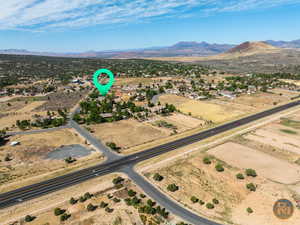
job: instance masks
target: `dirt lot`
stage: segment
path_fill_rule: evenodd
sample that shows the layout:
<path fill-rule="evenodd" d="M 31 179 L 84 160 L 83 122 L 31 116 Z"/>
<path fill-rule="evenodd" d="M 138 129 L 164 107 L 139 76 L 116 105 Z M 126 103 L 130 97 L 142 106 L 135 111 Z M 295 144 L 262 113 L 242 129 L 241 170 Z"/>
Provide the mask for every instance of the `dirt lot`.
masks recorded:
<path fill-rule="evenodd" d="M 124 149 L 135 146 L 152 141 L 153 140 L 169 136 L 169 134 L 167 131 L 157 128 L 159 127 L 152 126 L 146 123 L 141 123 L 132 119 L 128 119 L 130 120 L 125 120 L 112 123 L 107 123 L 95 125 L 90 125 L 89 128 L 91 128 L 95 137 L 96 137 L 104 143 L 109 142 L 114 142 L 120 147 Z"/>
<path fill-rule="evenodd" d="M 1 192 L 5 190 L 13 189 L 17 186 L 21 186 L 24 184 L 32 183 L 42 179 L 48 179 L 52 176 L 62 174 L 77 168 L 101 162 L 102 158 L 99 152 L 94 151 L 86 157 L 82 157 L 72 164 L 68 164 L 63 160 L 54 160 L 46 159 L 48 153 L 64 145 L 80 144 L 89 148 L 89 146 L 85 145 L 84 140 L 80 137 L 72 129 L 61 129 L 63 130 L 53 131 L 36 134 L 18 135 L 10 137 L 6 145 L 0 147 L 0 168 L 1 172 L 0 179 L 0 188 Z M 12 141 L 18 141 L 20 144 L 16 146 L 9 146 Z"/>
<path fill-rule="evenodd" d="M 244 146 L 233 142 L 229 142 L 218 146 L 208 151 L 208 153 L 223 161 L 232 166 L 237 167 L 242 169 L 251 168 L 255 169 L 258 173 L 264 177 L 280 183 L 287 184 L 295 183 L 300 181 L 300 167 L 294 164 L 291 164 L 282 160 L 276 158 L 267 154 Z"/>
<path fill-rule="evenodd" d="M 186 114 L 192 113 L 190 114 L 194 117 L 195 117 L 208 121 L 213 121 L 211 122 L 218 123 L 223 122 L 234 118 L 243 114 L 245 113 L 242 110 L 234 109 L 228 105 L 228 106 L 224 104 L 220 105 L 212 103 L 209 101 L 199 101 L 187 99 L 187 98 L 174 95 L 164 95 L 159 98 L 159 100 L 164 104 L 166 103 L 173 104 L 182 112 Z"/>
<path fill-rule="evenodd" d="M 124 199 L 129 197 L 127 193 L 127 190 L 131 189 L 135 191 L 138 198 L 142 201 L 141 205 L 145 205 L 148 198 L 141 198 L 140 196 L 143 192 L 133 183 L 121 174 L 112 174 L 97 178 L 52 194 L 22 204 L 17 207 L 12 207 L 7 210 L 0 210 L 0 220 L 1 224 L 9 224 L 4 221 L 16 221 L 15 225 L 23 224 L 24 216 L 29 214 L 37 217 L 29 224 L 37 225 L 46 224 L 57 225 L 61 224 L 84 225 L 94 224 L 101 225 L 117 225 L 124 224 L 122 225 L 142 224 L 142 217 L 146 218 L 147 224 L 156 221 L 165 221 L 161 217 L 156 214 L 155 216 L 139 213 L 137 209 L 132 206 L 127 206 Z M 71 216 L 66 222 L 60 222 L 60 216 L 54 216 L 54 209 L 58 207 L 65 210 Z M 78 199 L 87 192 L 93 194 L 92 198 L 82 202 L 78 201 L 76 204 L 72 205 L 68 202 L 71 197 Z M 126 179 L 123 188 L 119 189 L 114 188 L 112 180 L 118 176 L 122 176 Z M 87 211 L 87 205 L 91 203 L 98 207 L 93 211 Z M 172 215 L 169 215 L 168 221 L 175 224 L 179 220 Z M 105 209 L 100 207 L 101 201 L 109 204 Z M 118 202 L 112 201 L 115 197 L 121 201 Z M 112 209 L 112 212 L 107 212 L 106 209 L 107 208 Z M 112 198 L 107 197 L 112 195 Z"/>

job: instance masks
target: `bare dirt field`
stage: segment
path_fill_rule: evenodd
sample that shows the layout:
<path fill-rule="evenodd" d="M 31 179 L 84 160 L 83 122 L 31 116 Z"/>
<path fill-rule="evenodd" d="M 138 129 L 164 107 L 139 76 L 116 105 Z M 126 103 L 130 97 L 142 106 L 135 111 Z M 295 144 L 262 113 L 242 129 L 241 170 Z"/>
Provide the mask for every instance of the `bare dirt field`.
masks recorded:
<path fill-rule="evenodd" d="M 8 189 L 12 189 L 25 183 L 29 183 L 36 182 L 40 179 L 46 179 L 52 176 L 65 173 L 72 170 L 83 166 L 87 166 L 96 163 L 100 163 L 103 159 L 100 153 L 95 151 L 90 152 L 87 156 L 80 158 L 74 163 L 68 164 L 63 159 L 55 160 L 46 159 L 48 154 L 57 148 L 70 145 L 77 144 L 90 148 L 89 146 L 85 145 L 85 141 L 75 132 L 71 129 L 62 129 L 62 130 L 46 132 L 37 134 L 32 134 L 11 136 L 6 144 L 6 145 L 0 147 L 0 168 L 1 172 L 0 177 L 0 190 L 3 191 Z M 14 141 L 21 143 L 15 146 L 9 146 Z"/>
<path fill-rule="evenodd" d="M 148 215 L 144 213 L 140 213 L 137 208 L 127 205 L 124 199 L 129 198 L 127 190 L 133 189 L 136 193 L 136 197 L 141 201 L 140 206 L 145 205 L 148 199 L 146 195 L 143 199 L 139 196 L 144 193 L 134 183 L 127 179 L 125 175 L 119 174 L 112 174 L 90 180 L 75 186 L 51 194 L 19 205 L 5 210 L 0 210 L 0 220 L 1 224 L 9 224 L 8 222 L 16 221 L 15 225 L 25 224 L 23 223 L 25 215 L 29 215 L 37 217 L 29 224 L 37 225 L 46 224 L 57 225 L 61 224 L 84 225 L 96 224 L 99 225 L 123 225 L 144 224 L 142 223 L 148 224 L 152 222 L 152 224 L 165 223 L 166 220 L 158 215 Z M 60 222 L 60 216 L 54 216 L 54 209 L 58 207 L 67 211 L 65 212 L 71 215 L 66 222 Z M 126 179 L 121 189 L 116 189 L 111 181 L 118 176 L 122 176 Z M 93 195 L 91 198 L 83 202 L 79 201 L 73 205 L 69 203 L 69 199 L 72 197 L 77 200 L 87 192 Z M 177 218 L 170 214 L 167 221 L 175 224 L 178 220 Z M 97 207 L 92 211 L 88 211 L 87 207 L 90 203 Z M 100 207 L 101 202 L 108 203 L 104 208 Z M 119 201 L 114 201 L 115 198 Z"/>
<path fill-rule="evenodd" d="M 223 105 L 219 105 L 212 103 L 209 101 L 199 101 L 187 99 L 187 98 L 174 95 L 164 95 L 159 98 L 162 104 L 166 103 L 173 104 L 182 112 L 186 114 L 192 113 L 190 114 L 194 117 L 196 117 L 205 120 L 211 121 L 215 123 L 218 123 L 226 121 L 234 118 L 240 115 L 244 114 L 244 112 L 240 110 L 236 109 L 234 109 L 228 105 L 229 106 Z"/>
<path fill-rule="evenodd" d="M 142 123 L 132 119 L 128 119 L 130 120 L 125 120 L 112 123 L 107 123 L 95 125 L 90 125 L 89 128 L 91 128 L 94 136 L 100 140 L 104 143 L 109 142 L 114 142 L 120 147 L 124 149 L 145 143 L 168 136 L 170 135 L 167 131 L 157 128 L 159 127 L 152 126 L 146 123 Z"/>
<path fill-rule="evenodd" d="M 300 167 L 294 164 L 291 164 L 282 160 L 276 158 L 267 154 L 244 146 L 233 142 L 229 142 L 218 146 L 208 151 L 208 153 L 223 161 L 224 161 L 228 164 L 242 169 L 251 168 L 255 169 L 258 173 L 264 177 L 280 183 L 288 184 L 295 183 L 300 181 Z"/>

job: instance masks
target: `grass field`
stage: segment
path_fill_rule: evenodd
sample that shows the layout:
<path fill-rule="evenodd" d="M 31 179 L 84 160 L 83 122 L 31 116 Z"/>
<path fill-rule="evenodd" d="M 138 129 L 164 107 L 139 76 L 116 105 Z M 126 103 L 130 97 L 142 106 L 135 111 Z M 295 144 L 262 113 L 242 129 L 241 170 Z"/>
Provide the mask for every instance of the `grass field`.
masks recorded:
<path fill-rule="evenodd" d="M 172 95 L 164 95 L 159 98 L 159 99 L 163 105 L 165 103 L 174 104 L 182 113 L 187 114 L 191 113 L 192 116 L 201 119 L 208 121 L 213 121 L 211 122 L 218 123 L 223 122 L 234 118 L 238 116 L 243 114 L 244 112 L 236 109 L 230 108 L 229 105 L 220 105 L 211 103 L 208 101 L 201 101 L 191 100 L 180 96 Z"/>

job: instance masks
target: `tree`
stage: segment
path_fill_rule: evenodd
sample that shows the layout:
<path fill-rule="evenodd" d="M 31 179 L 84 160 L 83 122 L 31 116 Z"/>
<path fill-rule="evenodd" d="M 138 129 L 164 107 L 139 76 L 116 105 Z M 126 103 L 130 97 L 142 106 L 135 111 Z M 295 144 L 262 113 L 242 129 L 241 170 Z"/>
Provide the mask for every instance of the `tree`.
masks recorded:
<path fill-rule="evenodd" d="M 129 191 L 128 189 L 128 196 L 132 197 L 136 195 L 136 192 L 134 190 L 130 189 Z"/>
<path fill-rule="evenodd" d="M 219 200 L 215 198 L 211 201 L 216 205 L 219 204 Z"/>
<path fill-rule="evenodd" d="M 211 164 L 211 161 L 209 157 L 204 157 L 203 159 L 203 163 L 206 164 Z"/>
<path fill-rule="evenodd" d="M 153 177 L 154 180 L 158 181 L 162 181 L 164 177 L 159 174 L 160 173 L 155 173 Z"/>
<path fill-rule="evenodd" d="M 55 216 L 58 216 L 64 213 L 66 210 L 59 208 L 55 208 L 54 211 Z"/>
<path fill-rule="evenodd" d="M 199 200 L 197 197 L 193 196 L 192 195 L 191 200 L 193 203 L 197 203 Z"/>
<path fill-rule="evenodd" d="M 246 209 L 249 214 L 253 213 L 253 212 L 252 208 L 249 207 Z"/>
<path fill-rule="evenodd" d="M 236 178 L 239 179 L 244 179 L 244 175 L 242 173 L 238 173 L 237 175 L 236 173 Z"/>
<path fill-rule="evenodd" d="M 206 206 L 208 209 L 213 209 L 214 207 L 215 206 L 211 203 L 207 203 Z"/>
<path fill-rule="evenodd" d="M 60 221 L 66 221 L 70 216 L 71 218 L 71 214 L 63 213 L 60 217 Z"/>
<path fill-rule="evenodd" d="M 0 130 L 0 146 L 4 144 L 5 143 L 6 131 L 4 130 Z"/>
<path fill-rule="evenodd" d="M 219 172 L 223 172 L 224 170 L 224 166 L 223 168 L 222 164 L 218 163 L 215 167 L 215 169 Z"/>
<path fill-rule="evenodd" d="M 257 175 L 256 171 L 253 169 L 246 169 L 245 174 L 246 172 L 247 177 L 248 176 L 256 177 Z"/>
<path fill-rule="evenodd" d="M 199 200 L 199 204 L 202 205 L 206 204 L 205 203 L 203 200 Z"/>
<path fill-rule="evenodd" d="M 26 215 L 25 218 L 25 222 L 29 222 L 33 221 L 36 217 L 30 215 Z"/>
<path fill-rule="evenodd" d="M 172 183 L 174 184 L 169 184 L 167 188 L 169 191 L 174 192 L 180 189 L 179 188 L 176 184 Z"/>
<path fill-rule="evenodd" d="M 90 202 L 87 206 L 87 210 L 90 211 L 94 211 L 96 208 L 97 207 L 92 204 Z"/>
<path fill-rule="evenodd" d="M 71 198 L 69 201 L 69 203 L 73 205 L 77 203 L 77 200 L 72 197 Z"/>
<path fill-rule="evenodd" d="M 93 196 L 93 195 L 88 192 L 87 191 L 84 195 L 84 198 L 89 199 Z"/>
<path fill-rule="evenodd" d="M 103 200 L 100 204 L 100 208 L 104 208 L 108 206 L 108 203 L 105 203 Z"/>
<path fill-rule="evenodd" d="M 113 181 L 113 184 L 117 185 L 115 184 L 120 184 L 124 182 L 124 178 L 123 178 L 119 176 L 119 177 L 113 179 L 112 183 Z"/>
<path fill-rule="evenodd" d="M 256 185 L 252 184 L 254 183 L 249 183 L 246 185 L 247 189 L 249 189 L 251 191 L 255 192 L 256 190 Z"/>
<path fill-rule="evenodd" d="M 154 202 L 150 199 L 147 200 L 147 205 L 151 206 L 152 207 L 157 203 L 155 202 Z"/>

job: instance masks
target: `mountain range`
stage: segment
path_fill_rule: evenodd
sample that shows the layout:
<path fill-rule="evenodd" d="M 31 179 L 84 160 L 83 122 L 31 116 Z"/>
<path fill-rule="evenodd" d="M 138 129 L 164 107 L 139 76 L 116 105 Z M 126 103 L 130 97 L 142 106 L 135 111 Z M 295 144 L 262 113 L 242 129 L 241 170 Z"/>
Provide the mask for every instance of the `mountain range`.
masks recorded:
<path fill-rule="evenodd" d="M 205 42 L 179 42 L 174 45 L 165 47 L 157 47 L 140 49 L 128 50 L 123 50 L 93 51 L 73 53 L 66 53 L 44 52 L 36 52 L 30 51 L 23 49 L 10 49 L 0 50 L 0 54 L 6 54 L 29 55 L 49 56 L 70 57 L 76 57 L 85 58 L 89 57 L 102 58 L 139 58 L 162 57 L 182 57 L 205 56 L 209 56 L 216 55 L 227 52 L 229 52 L 238 45 L 226 44 L 212 44 Z M 268 40 L 264 42 L 275 47 L 282 48 L 300 48 L 300 38 L 299 40 L 289 41 L 278 41 Z"/>

